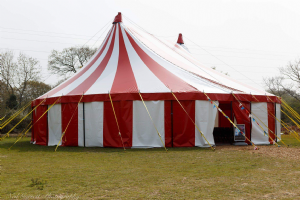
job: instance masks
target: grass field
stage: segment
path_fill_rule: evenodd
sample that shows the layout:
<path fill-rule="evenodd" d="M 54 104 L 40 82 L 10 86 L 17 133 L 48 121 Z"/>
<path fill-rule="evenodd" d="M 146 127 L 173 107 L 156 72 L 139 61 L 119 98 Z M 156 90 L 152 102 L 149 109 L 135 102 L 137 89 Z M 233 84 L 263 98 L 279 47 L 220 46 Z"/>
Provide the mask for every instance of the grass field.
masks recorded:
<path fill-rule="evenodd" d="M 9 151 L 7 150 L 15 140 L 15 138 L 8 138 L 0 143 L 1 182 L 0 189 L 0 199 L 124 199 L 267 199 L 300 199 L 300 161 L 298 157 L 300 153 L 300 147 L 297 141 L 285 135 L 284 139 L 291 147 L 260 146 L 260 150 L 254 151 L 252 146 L 243 147 L 229 146 L 218 146 L 214 152 L 210 149 L 196 148 L 170 148 L 168 154 L 162 149 L 130 149 L 125 152 L 121 149 L 99 148 L 59 147 L 58 152 L 54 152 L 55 147 L 50 147 L 31 145 L 28 137 L 18 143 Z"/>

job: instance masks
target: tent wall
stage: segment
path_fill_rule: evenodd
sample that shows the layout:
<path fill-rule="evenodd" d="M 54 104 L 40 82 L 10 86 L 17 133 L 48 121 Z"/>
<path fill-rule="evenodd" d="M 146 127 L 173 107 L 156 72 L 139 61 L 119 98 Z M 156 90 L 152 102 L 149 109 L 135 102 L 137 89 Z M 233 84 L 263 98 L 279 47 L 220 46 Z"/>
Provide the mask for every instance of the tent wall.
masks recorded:
<path fill-rule="evenodd" d="M 195 129 L 195 146 L 204 147 L 209 147 L 209 144 L 211 145 L 215 145 L 215 143 L 213 135 L 213 131 L 217 112 L 217 108 L 212 104 L 208 101 L 195 101 L 195 120 L 196 124 L 203 134 L 208 141 L 209 143 L 202 137 L 198 130 L 199 129 Z M 217 104 L 218 106 L 218 102 L 214 102 Z"/>
<path fill-rule="evenodd" d="M 77 103 L 70 103 L 66 104 L 61 104 L 61 108 L 62 124 L 62 131 L 65 131 L 65 133 L 62 139 L 62 146 L 78 146 L 78 112 Z"/>
<path fill-rule="evenodd" d="M 249 114 L 244 110 L 250 111 L 251 109 L 251 107 L 250 102 L 242 102 L 242 104 L 244 107 L 244 109 L 243 109 L 239 106 L 239 102 L 236 101 L 232 103 L 234 115 L 236 120 L 237 124 L 245 124 L 245 134 L 247 138 L 251 140 L 251 118 L 249 118 Z M 251 143 L 246 139 L 245 142 L 249 144 Z"/>
<path fill-rule="evenodd" d="M 275 118 L 272 116 L 275 116 L 275 104 L 273 103 L 268 102 L 267 104 L 268 108 L 267 106 L 268 112 L 268 126 L 269 130 L 268 131 L 271 138 L 269 138 L 269 139 L 270 144 L 274 144 L 273 143 L 272 139 L 273 140 L 275 141 L 276 137 L 275 139 L 275 125 L 276 127 L 275 122 Z"/>
<path fill-rule="evenodd" d="M 41 116 L 47 111 L 48 107 L 47 105 L 41 105 L 37 107 L 33 113 L 34 113 L 33 117 L 34 121 L 33 119 L 34 127 L 33 125 L 34 133 L 34 137 L 33 139 L 35 144 L 42 145 L 46 145 L 48 144 L 47 139 L 48 141 L 48 133 L 47 114 L 45 114 L 42 118 Z"/>
<path fill-rule="evenodd" d="M 253 143 L 258 145 L 263 144 L 270 144 L 268 135 L 263 133 L 266 132 L 268 133 L 268 128 L 261 124 L 262 128 L 263 126 L 264 132 L 257 124 L 256 121 L 260 124 L 260 121 L 257 119 L 253 120 L 253 117 L 252 119 L 252 123 L 251 140 Z M 251 110 L 252 114 L 257 116 L 267 127 L 268 125 L 268 116 L 266 108 L 267 108 L 267 103 L 263 102 L 262 103 L 252 102 L 251 105 Z"/>
<path fill-rule="evenodd" d="M 48 146 L 53 146 L 58 144 L 61 138 L 62 134 L 62 130 L 61 111 L 61 104 L 57 104 L 53 106 L 52 107 L 48 112 Z M 49 105 L 48 108 L 50 107 Z"/>
<path fill-rule="evenodd" d="M 277 137 L 281 139 L 281 123 L 276 120 L 276 131 Z M 281 120 L 281 105 L 276 103 L 276 115 L 275 115 L 277 119 Z"/>

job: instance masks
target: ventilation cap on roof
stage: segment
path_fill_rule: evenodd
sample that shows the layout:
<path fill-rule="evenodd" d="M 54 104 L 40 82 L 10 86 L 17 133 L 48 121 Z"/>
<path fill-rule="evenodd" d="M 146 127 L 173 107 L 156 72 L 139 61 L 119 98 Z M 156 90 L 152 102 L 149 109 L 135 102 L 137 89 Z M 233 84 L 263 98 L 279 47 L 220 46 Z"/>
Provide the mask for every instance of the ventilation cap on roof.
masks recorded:
<path fill-rule="evenodd" d="M 180 33 L 178 37 L 177 43 L 180 44 L 184 44 L 183 37 L 182 39 L 182 34 Z"/>
<path fill-rule="evenodd" d="M 117 14 L 114 20 L 113 23 L 114 24 L 120 22 L 122 22 L 122 16 L 121 12 L 118 12 L 118 16 Z"/>

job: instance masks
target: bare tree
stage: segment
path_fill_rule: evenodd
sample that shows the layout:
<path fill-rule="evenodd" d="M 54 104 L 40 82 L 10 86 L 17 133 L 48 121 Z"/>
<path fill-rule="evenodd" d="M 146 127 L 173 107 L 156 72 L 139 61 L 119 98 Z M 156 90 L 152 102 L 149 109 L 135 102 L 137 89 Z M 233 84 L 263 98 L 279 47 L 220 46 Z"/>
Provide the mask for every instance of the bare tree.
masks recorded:
<path fill-rule="evenodd" d="M 27 56 L 22 53 L 21 52 L 18 58 L 18 69 L 17 73 L 18 87 L 19 101 L 19 105 L 21 105 L 23 100 L 24 94 L 28 85 L 28 82 L 33 81 L 38 81 L 40 76 L 40 69 L 39 62 L 37 59 Z"/>
<path fill-rule="evenodd" d="M 282 67 L 278 69 L 280 70 L 281 76 L 278 76 L 264 79 L 265 84 L 268 90 L 272 93 L 279 96 L 282 96 L 286 94 L 290 95 L 298 101 L 300 101 L 300 90 L 299 92 L 300 86 L 300 60 L 297 60 L 293 63 L 290 62 L 286 67 Z"/>
<path fill-rule="evenodd" d="M 83 47 L 73 47 L 62 49 L 64 50 L 60 52 L 54 49 L 49 57 L 48 64 L 48 69 L 49 69 L 51 73 L 56 74 L 60 76 L 64 76 L 64 77 L 68 76 L 72 73 L 76 73 L 78 69 L 79 69 L 93 56 L 97 49 L 85 46 Z"/>
<path fill-rule="evenodd" d="M 15 90 L 16 76 L 15 78 L 17 71 L 17 64 L 14 60 L 14 55 L 12 51 L 7 51 L 2 54 L 1 53 L 0 64 L 0 75 L 2 83 L 2 88 L 10 95 L 14 94 Z"/>

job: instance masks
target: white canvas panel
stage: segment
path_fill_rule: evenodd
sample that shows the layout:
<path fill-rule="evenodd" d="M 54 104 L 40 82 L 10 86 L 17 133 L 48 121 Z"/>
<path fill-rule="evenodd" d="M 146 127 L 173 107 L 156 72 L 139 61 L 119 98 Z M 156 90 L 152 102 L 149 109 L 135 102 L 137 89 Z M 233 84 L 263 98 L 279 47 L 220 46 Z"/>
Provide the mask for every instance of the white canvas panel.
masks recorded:
<path fill-rule="evenodd" d="M 90 103 L 85 103 L 84 107 L 85 117 L 85 146 L 88 147 L 103 147 L 103 113 L 104 115 L 103 108 L 103 102 L 88 102 Z"/>
<path fill-rule="evenodd" d="M 133 101 L 133 128 L 132 143 L 132 147 L 140 148 L 163 147 L 163 145 L 158 135 L 148 114 L 142 101 Z M 154 122 L 157 128 L 161 135 L 162 141 L 165 141 L 164 126 L 164 101 L 144 101 Z"/>
<path fill-rule="evenodd" d="M 268 128 L 262 125 L 264 131 L 257 125 L 256 120 L 260 125 L 260 123 L 259 118 L 267 127 L 268 125 L 268 112 L 266 111 L 267 105 L 267 103 L 265 102 L 255 103 L 257 102 L 252 102 L 251 105 L 251 113 L 253 114 L 256 121 L 254 121 L 253 122 L 253 118 L 251 119 L 252 123 L 251 140 L 253 143 L 258 145 L 263 144 L 270 144 L 268 135 L 263 133 L 265 130 L 267 134 L 268 132 Z"/>
<path fill-rule="evenodd" d="M 197 128 L 195 128 L 195 146 L 204 147 L 211 147 L 208 145 L 215 145 L 213 134 L 213 132 L 215 124 L 215 120 L 217 112 L 217 108 L 212 104 L 209 101 L 197 100 L 195 102 L 195 122 L 196 124 L 203 134 L 207 141 L 205 140 L 199 132 Z M 214 101 L 218 106 L 218 101 Z M 207 143 L 208 140 L 209 144 Z"/>
<path fill-rule="evenodd" d="M 55 104 L 48 112 L 48 146 L 53 146 L 58 144 L 61 138 L 62 134 L 62 130 L 61 115 L 61 104 Z M 48 109 L 50 106 L 49 104 Z"/>
<path fill-rule="evenodd" d="M 276 120 L 276 131 L 277 137 L 281 139 L 281 123 Z M 281 105 L 276 103 L 276 111 L 275 115 L 276 113 L 276 118 L 279 120 L 281 120 Z"/>
<path fill-rule="evenodd" d="M 80 103 L 78 106 L 78 146 L 79 146 L 83 147 L 84 145 L 84 126 L 83 122 L 84 124 L 83 118 L 84 120 L 83 111 L 83 103 Z"/>

